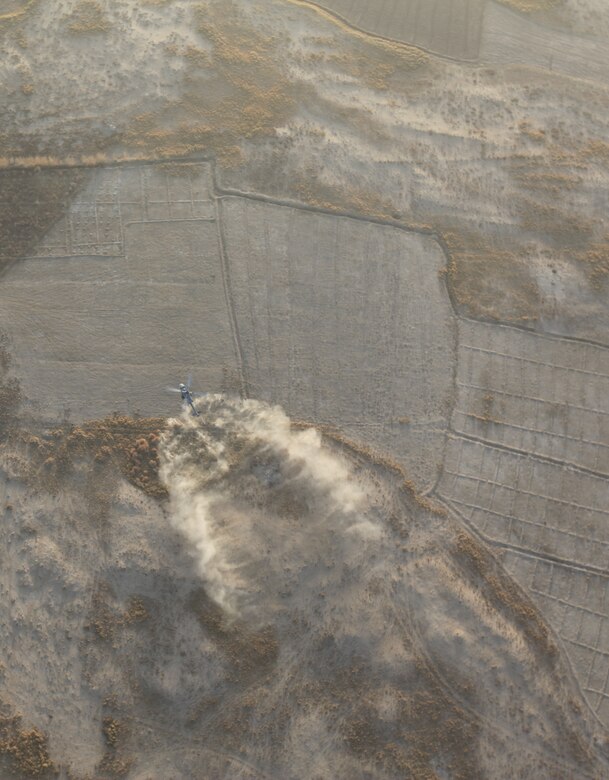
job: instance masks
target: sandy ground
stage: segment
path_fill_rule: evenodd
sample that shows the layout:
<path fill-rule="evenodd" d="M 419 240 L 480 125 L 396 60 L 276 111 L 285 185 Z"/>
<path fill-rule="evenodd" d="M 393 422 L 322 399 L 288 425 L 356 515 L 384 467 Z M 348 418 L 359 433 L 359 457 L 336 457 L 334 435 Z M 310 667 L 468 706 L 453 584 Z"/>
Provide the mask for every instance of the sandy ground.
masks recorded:
<path fill-rule="evenodd" d="M 609 137 L 606 126 L 609 14 L 601 0 L 531 0 L 377 3 L 289 0 L 51 0 L 14 0 L 0 10 L 0 532 L 1 536 L 0 773 L 3 777 L 128 778 L 600 778 L 609 775 L 608 358 L 607 325 Z M 192 373 L 195 388 L 221 394 L 201 401 L 202 416 L 167 422 L 180 408 L 166 388 Z"/>
<path fill-rule="evenodd" d="M 520 14 L 517 2 L 484 4 L 479 52 L 472 62 L 449 60 L 401 42 L 370 36 L 348 23 L 307 2 L 187 2 L 101 4 L 56 0 L 26 5 L 22 14 L 2 22 L 4 121 L 0 152 L 5 159 L 38 162 L 129 157 L 153 158 L 198 152 L 215 154 L 221 163 L 219 177 L 224 186 L 394 220 L 409 228 L 425 227 L 441 236 L 451 253 L 449 284 L 460 313 L 522 324 L 540 330 L 601 340 L 607 326 L 605 283 L 608 249 L 603 220 L 606 209 L 608 138 L 603 120 L 609 64 L 603 42 L 604 17 L 594 2 L 524 3 Z M 551 288 L 554 268 L 561 268 L 562 289 Z M 438 25 L 447 18 L 438 3 Z M 51 50 L 58 71 L 47 66 Z"/>
<path fill-rule="evenodd" d="M 24 718 L 13 742 L 20 746 L 33 724 L 49 736 L 35 755 L 60 767 L 60 776 L 87 777 L 278 777 L 448 777 L 601 777 L 608 767 L 593 743 L 597 729 L 580 705 L 570 673 L 538 613 L 475 538 L 438 509 L 416 500 L 399 469 L 346 444 L 322 444 L 314 429 L 295 430 L 280 409 L 215 396 L 201 404 L 202 417 L 184 416 L 161 434 L 160 473 L 170 496 L 159 505 L 121 477 L 112 447 L 107 460 L 100 460 L 101 429 L 87 430 L 65 460 L 41 461 L 40 444 L 14 439 L 3 455 L 4 534 L 2 573 L 2 624 L 11 640 L 3 652 L 3 693 Z M 7 778 L 24 766 L 18 751 L 3 753 Z"/>

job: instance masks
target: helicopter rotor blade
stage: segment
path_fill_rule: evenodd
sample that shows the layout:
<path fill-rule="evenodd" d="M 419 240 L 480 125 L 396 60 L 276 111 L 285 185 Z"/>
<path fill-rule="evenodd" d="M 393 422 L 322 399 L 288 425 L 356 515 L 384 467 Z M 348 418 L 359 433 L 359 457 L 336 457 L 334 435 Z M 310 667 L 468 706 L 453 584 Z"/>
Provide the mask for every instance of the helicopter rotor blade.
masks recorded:
<path fill-rule="evenodd" d="M 179 393 L 181 392 L 179 388 L 173 387 L 166 387 L 165 390 L 166 392 Z"/>
<path fill-rule="evenodd" d="M 189 374 L 187 379 L 186 386 L 188 390 L 189 388 L 189 391 L 192 384 L 192 374 Z"/>

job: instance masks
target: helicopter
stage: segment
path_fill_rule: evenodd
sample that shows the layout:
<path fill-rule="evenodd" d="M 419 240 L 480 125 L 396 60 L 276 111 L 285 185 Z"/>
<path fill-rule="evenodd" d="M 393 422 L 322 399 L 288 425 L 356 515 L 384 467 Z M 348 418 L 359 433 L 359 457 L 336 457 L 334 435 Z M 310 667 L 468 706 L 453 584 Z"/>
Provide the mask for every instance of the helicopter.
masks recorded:
<path fill-rule="evenodd" d="M 191 389 L 192 377 L 190 374 L 186 383 L 179 383 L 177 387 L 166 387 L 167 392 L 180 393 L 182 401 L 190 406 L 193 416 L 200 416 L 200 412 L 195 407 L 193 398 L 205 396 L 206 394 L 193 392 Z"/>

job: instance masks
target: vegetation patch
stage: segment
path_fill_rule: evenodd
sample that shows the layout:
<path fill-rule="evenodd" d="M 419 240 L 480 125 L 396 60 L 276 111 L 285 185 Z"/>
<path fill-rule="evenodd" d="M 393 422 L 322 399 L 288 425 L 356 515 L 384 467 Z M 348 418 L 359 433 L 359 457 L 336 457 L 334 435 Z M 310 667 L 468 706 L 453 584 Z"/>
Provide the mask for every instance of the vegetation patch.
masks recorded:
<path fill-rule="evenodd" d="M 111 25 L 100 3 L 95 0 L 83 0 L 75 9 L 69 18 L 68 29 L 74 33 L 105 33 L 111 29 Z"/>
<path fill-rule="evenodd" d="M 0 335 L 0 442 L 9 432 L 15 425 L 17 411 L 20 405 L 21 393 L 19 384 L 17 380 L 9 376 L 9 370 L 11 362 L 11 357 L 7 347 L 7 340 L 5 336 Z"/>
<path fill-rule="evenodd" d="M 4 23 L 8 23 L 20 20 L 39 3 L 39 0 L 4 0 L 0 9 L 0 31 Z"/>
<path fill-rule="evenodd" d="M 106 743 L 109 747 L 116 747 L 123 731 L 123 724 L 118 720 L 110 716 L 108 716 L 103 718 L 102 729 Z"/>
<path fill-rule="evenodd" d="M 222 609 L 206 595 L 206 591 L 202 588 L 194 592 L 190 600 L 190 606 L 208 636 L 213 639 L 233 670 L 232 675 L 235 680 L 249 680 L 269 673 L 275 665 L 278 657 L 279 645 L 273 628 L 269 626 L 258 631 L 253 632 L 240 622 L 227 620 Z"/>
<path fill-rule="evenodd" d="M 66 478 L 72 476 L 80 467 L 85 466 L 92 479 L 90 484 L 100 491 L 113 486 L 112 474 L 118 472 L 132 484 L 154 498 L 163 499 L 168 495 L 158 476 L 158 446 L 161 432 L 165 424 L 164 418 L 136 418 L 114 415 L 105 419 L 56 428 L 38 436 L 21 431 L 16 437 L 24 446 L 30 465 L 29 478 L 36 484 L 54 493 L 60 490 Z M 98 503 L 107 499 L 104 492 L 99 492 L 93 497 Z"/>
<path fill-rule="evenodd" d="M 233 167 L 241 162 L 240 143 L 246 139 L 258 139 L 275 136 L 275 129 L 291 117 L 296 105 L 291 82 L 281 65 L 280 42 L 252 26 L 231 2 L 198 3 L 194 7 L 197 30 L 211 47 L 211 52 L 191 46 L 174 52 L 185 61 L 186 75 L 182 97 L 169 101 L 159 113 L 145 113 L 136 117 L 123 140 L 133 148 L 141 148 L 161 156 L 181 156 L 203 151 L 213 151 L 222 166 Z"/>
<path fill-rule="evenodd" d="M 99 765 L 98 769 L 99 773 L 98 777 L 102 780 L 105 778 L 119 778 L 127 776 L 133 764 L 133 759 L 129 758 L 123 758 L 116 755 L 111 751 L 107 751 Z"/>
<path fill-rule="evenodd" d="M 36 728 L 30 729 L 24 728 L 21 716 L 0 717 L 0 756 L 8 759 L 13 771 L 18 771 L 21 775 L 29 777 L 47 777 L 56 774 L 56 768 L 49 755 L 48 738 L 46 734 Z"/>
<path fill-rule="evenodd" d="M 307 204 L 335 213 L 348 212 L 355 213 L 382 220 L 391 220 L 394 209 L 391 202 L 385 199 L 376 192 L 360 189 L 343 187 L 325 182 L 320 176 L 318 171 L 311 168 L 305 171 L 304 175 L 297 175 L 293 177 L 291 186 L 298 199 Z"/>
<path fill-rule="evenodd" d="M 488 551 L 467 532 L 461 530 L 457 535 L 455 545 L 456 558 L 465 564 L 465 571 L 485 582 L 477 582 L 478 586 L 485 583 L 480 592 L 493 611 L 497 610 L 502 614 L 506 613 L 506 608 L 539 655 L 540 660 L 554 665 L 557 655 L 557 648 L 551 640 L 548 630 L 531 603 L 526 600 L 512 580 L 505 574 L 492 554 Z"/>
<path fill-rule="evenodd" d="M 604 243 L 593 244 L 588 248 L 575 254 L 576 259 L 583 264 L 587 275 L 593 287 L 597 290 L 601 290 L 609 279 L 609 235 Z"/>
<path fill-rule="evenodd" d="M 111 587 L 105 582 L 101 582 L 97 587 L 92 598 L 88 627 L 93 629 L 100 640 L 111 641 L 115 638 L 117 631 L 149 619 L 149 614 L 141 597 L 137 596 L 131 596 L 125 609 L 110 607 L 110 602 L 114 600 L 114 593 Z"/>
<path fill-rule="evenodd" d="M 541 303 L 538 287 L 533 277 L 524 250 L 521 254 L 497 246 L 481 234 L 461 230 L 452 225 L 439 224 L 439 228 L 449 259 L 448 266 L 445 272 L 449 290 L 454 303 L 459 312 L 478 319 L 494 321 L 507 321 L 523 323 L 536 320 L 541 310 Z"/>

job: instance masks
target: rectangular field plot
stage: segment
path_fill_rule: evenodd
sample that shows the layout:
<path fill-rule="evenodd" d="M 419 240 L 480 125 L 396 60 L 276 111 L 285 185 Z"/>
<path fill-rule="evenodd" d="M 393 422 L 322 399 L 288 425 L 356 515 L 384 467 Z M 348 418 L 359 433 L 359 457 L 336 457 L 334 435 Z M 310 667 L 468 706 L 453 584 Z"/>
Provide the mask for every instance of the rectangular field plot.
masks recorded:
<path fill-rule="evenodd" d="M 539 607 L 551 627 L 562 641 L 579 684 L 591 707 L 605 725 L 609 726 L 609 574 L 605 576 L 560 564 L 533 558 L 508 550 L 503 557 L 503 563 L 507 570 L 532 597 Z"/>
<path fill-rule="evenodd" d="M 522 64 L 545 69 L 577 78 L 596 80 L 605 83 L 609 74 L 609 53 L 605 41 L 587 36 L 579 36 L 534 21 L 521 14 L 516 13 L 496 2 L 488 2 L 485 12 L 480 47 L 480 62 L 493 65 Z"/>
<path fill-rule="evenodd" d="M 452 389 L 455 325 L 452 310 L 438 272 L 444 265 L 444 254 L 433 239 L 383 225 L 238 198 L 223 198 L 221 208 L 231 290 L 248 389 L 252 396 L 282 404 L 291 416 L 339 426 L 347 434 L 396 455 L 422 485 L 434 482 L 439 467 Z"/>
<path fill-rule="evenodd" d="M 588 344 L 534 334 L 507 327 L 465 321 L 460 323 L 460 338 L 457 383 L 457 401 L 452 420 L 454 431 L 535 455 L 547 457 L 609 475 L 609 349 Z"/>
<path fill-rule="evenodd" d="M 213 218 L 213 203 L 211 197 L 211 170 L 208 163 L 193 163 L 189 164 L 169 163 L 154 165 L 127 165 L 91 169 L 89 181 L 65 209 L 65 215 L 50 230 L 32 253 L 39 257 L 78 256 L 110 256 L 124 254 L 124 225 L 131 222 Z"/>
<path fill-rule="evenodd" d="M 443 474 L 437 491 L 447 499 L 491 542 L 505 543 L 537 554 L 554 556 L 579 564 L 606 569 L 609 558 L 609 483 L 606 479 L 565 467 L 469 440 L 453 437 L 448 442 Z"/>
<path fill-rule="evenodd" d="M 55 226 L 53 239 L 47 234 L 29 257 L 14 265 L 3 278 L 0 290 L 0 332 L 7 335 L 14 355 L 15 374 L 21 382 L 24 410 L 41 419 L 100 417 L 114 411 L 154 414 L 179 413 L 180 403 L 164 390 L 192 373 L 197 389 L 240 390 L 236 353 L 224 285 L 219 237 L 208 164 L 193 164 L 115 166 L 93 170 L 88 183 L 67 209 L 63 224 Z M 62 248 L 57 244 L 59 234 L 66 237 Z M 51 245 L 57 249 L 56 255 L 48 254 Z"/>
<path fill-rule="evenodd" d="M 457 59 L 474 60 L 478 55 L 484 0 L 380 0 L 373 2 L 366 0 L 320 0 L 319 4 L 340 16 L 354 26 L 367 32 L 418 46 L 439 54 Z"/>

